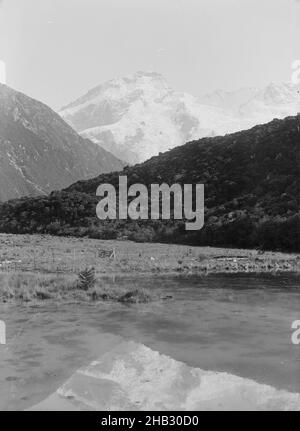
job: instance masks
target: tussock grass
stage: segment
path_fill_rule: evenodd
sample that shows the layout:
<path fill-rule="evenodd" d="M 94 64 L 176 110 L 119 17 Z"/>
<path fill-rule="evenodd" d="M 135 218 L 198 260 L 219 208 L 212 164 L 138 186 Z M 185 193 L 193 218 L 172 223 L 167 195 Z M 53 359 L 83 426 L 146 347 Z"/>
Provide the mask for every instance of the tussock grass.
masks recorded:
<path fill-rule="evenodd" d="M 67 274 L 59 276 L 35 273 L 29 273 L 21 272 L 19 273 L 0 273 L 0 302 L 4 302 L 13 301 L 30 303 L 31 302 L 51 300 L 66 300 L 89 301 L 112 301 L 129 304 L 136 303 L 146 303 L 151 302 L 154 298 L 154 294 L 148 290 L 137 286 L 127 287 L 122 287 L 105 285 L 104 281 L 97 279 L 89 289 L 83 289 L 77 276 Z"/>
<path fill-rule="evenodd" d="M 146 303 L 150 302 L 154 299 L 154 295 L 148 290 L 144 288 L 140 288 L 134 287 L 130 289 L 121 287 L 104 287 L 98 285 L 92 289 L 89 293 L 90 297 L 94 300 L 109 300 L 118 302 L 123 303 Z"/>

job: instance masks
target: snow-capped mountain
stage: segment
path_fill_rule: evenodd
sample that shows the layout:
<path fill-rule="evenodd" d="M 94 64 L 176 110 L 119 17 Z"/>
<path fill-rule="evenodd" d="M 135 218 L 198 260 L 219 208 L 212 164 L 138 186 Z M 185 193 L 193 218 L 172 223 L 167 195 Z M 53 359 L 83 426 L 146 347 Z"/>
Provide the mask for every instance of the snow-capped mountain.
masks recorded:
<path fill-rule="evenodd" d="M 275 118 L 283 118 L 290 115 L 296 115 L 300 109 L 300 86 L 296 86 L 291 83 L 271 83 L 263 89 L 253 88 L 243 88 L 234 92 L 217 91 L 199 98 L 199 101 L 208 105 L 224 109 L 227 113 L 232 115 L 239 120 L 252 122 L 254 118 L 256 122 L 253 124 L 265 123 Z"/>
<path fill-rule="evenodd" d="M 191 140 L 209 136 L 221 135 L 249 128 L 254 125 L 264 123 L 273 119 L 297 114 L 300 110 L 300 97 L 295 87 L 290 84 L 271 84 L 263 90 L 252 88 L 247 88 L 234 92 L 228 92 L 220 91 L 197 98 L 187 93 L 174 91 L 160 74 L 148 72 L 138 72 L 126 77 L 111 80 L 91 90 L 85 95 L 61 110 L 60 115 L 78 132 L 111 152 L 118 157 L 130 163 L 135 163 L 143 161 L 150 157 Z"/>

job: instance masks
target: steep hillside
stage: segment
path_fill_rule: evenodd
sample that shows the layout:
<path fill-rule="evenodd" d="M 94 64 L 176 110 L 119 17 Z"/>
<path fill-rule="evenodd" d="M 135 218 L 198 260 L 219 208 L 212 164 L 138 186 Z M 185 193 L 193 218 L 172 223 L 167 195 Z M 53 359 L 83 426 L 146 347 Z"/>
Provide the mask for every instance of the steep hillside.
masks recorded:
<path fill-rule="evenodd" d="M 47 106 L 18 92 L 0 83 L 0 201 L 27 195 L 39 195 L 68 186 L 76 180 L 90 178 L 100 173 L 121 169 L 124 165 L 119 160 L 105 150 L 80 136 L 54 112 Z"/>
<path fill-rule="evenodd" d="M 19 200 L 5 204 L 0 208 L 0 232 L 45 232 L 59 234 L 89 235 L 96 238 L 113 238 L 126 236 L 139 241 L 154 241 L 185 242 L 197 244 L 248 247 L 261 247 L 270 249 L 299 250 L 299 183 L 300 165 L 299 161 L 300 125 L 300 115 L 282 120 L 275 120 L 270 123 L 224 137 L 206 138 L 188 143 L 151 159 L 142 164 L 123 169 L 122 175 L 127 175 L 129 184 L 142 183 L 148 186 L 153 183 L 169 183 L 192 184 L 201 183 L 205 184 L 205 225 L 202 230 L 194 232 L 185 232 L 183 221 L 111 221 L 101 222 L 96 218 L 95 209 L 98 200 L 95 195 L 97 187 L 102 183 L 111 183 L 117 187 L 120 173 L 104 174 L 91 180 L 77 182 L 65 190 L 43 198 Z"/>
<path fill-rule="evenodd" d="M 283 118 L 289 115 L 296 115 L 300 110 L 300 98 L 297 87 L 291 84 L 271 84 L 262 90 L 254 88 L 246 88 L 232 92 L 219 91 L 200 97 L 195 97 L 187 93 L 174 91 L 168 84 L 164 77 L 156 73 L 138 72 L 123 78 L 113 79 L 91 90 L 86 94 L 61 110 L 60 115 L 76 130 L 83 136 L 89 138 L 102 146 L 120 158 L 130 163 L 138 163 L 191 140 L 209 136 L 223 135 L 246 129 L 258 124 L 266 123 L 275 118 Z"/>

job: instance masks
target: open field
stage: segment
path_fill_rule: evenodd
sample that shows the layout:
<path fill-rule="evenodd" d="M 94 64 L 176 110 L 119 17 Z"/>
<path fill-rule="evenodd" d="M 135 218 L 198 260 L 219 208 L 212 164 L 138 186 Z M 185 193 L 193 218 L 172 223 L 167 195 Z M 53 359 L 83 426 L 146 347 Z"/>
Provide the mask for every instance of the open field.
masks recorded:
<path fill-rule="evenodd" d="M 93 267 L 97 277 L 106 276 L 144 274 L 176 274 L 246 273 L 300 272 L 300 256 L 296 254 L 290 254 L 278 252 L 263 252 L 255 250 L 229 249 L 206 247 L 197 247 L 151 243 L 137 243 L 129 241 L 120 241 L 110 240 L 106 241 L 86 238 L 58 237 L 43 235 L 22 235 L 0 234 L 0 271 L 11 272 L 21 272 L 25 271 L 54 274 L 76 274 L 88 267 Z"/>

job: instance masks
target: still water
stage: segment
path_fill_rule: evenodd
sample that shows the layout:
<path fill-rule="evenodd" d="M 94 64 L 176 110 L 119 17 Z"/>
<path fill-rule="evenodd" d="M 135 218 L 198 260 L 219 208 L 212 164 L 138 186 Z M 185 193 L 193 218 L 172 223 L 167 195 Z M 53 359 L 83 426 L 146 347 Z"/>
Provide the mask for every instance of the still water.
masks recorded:
<path fill-rule="evenodd" d="M 194 367 L 215 371 L 223 371 L 293 392 L 300 393 L 300 345 L 294 345 L 291 340 L 293 321 L 300 320 L 300 277 L 296 275 L 259 276 L 255 275 L 211 275 L 204 277 L 162 277 L 124 278 L 106 282 L 124 285 L 133 284 L 153 289 L 161 296 L 171 298 L 142 305 L 126 305 L 104 302 L 96 304 L 77 304 L 47 303 L 37 306 L 28 306 L 0 304 L 0 319 L 5 321 L 7 329 L 7 345 L 0 345 L 0 410 L 25 409 L 39 402 L 52 393 L 80 367 L 85 366 L 122 340 L 133 340 Z"/>

